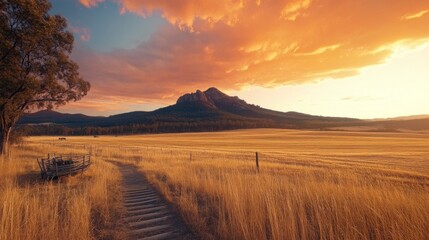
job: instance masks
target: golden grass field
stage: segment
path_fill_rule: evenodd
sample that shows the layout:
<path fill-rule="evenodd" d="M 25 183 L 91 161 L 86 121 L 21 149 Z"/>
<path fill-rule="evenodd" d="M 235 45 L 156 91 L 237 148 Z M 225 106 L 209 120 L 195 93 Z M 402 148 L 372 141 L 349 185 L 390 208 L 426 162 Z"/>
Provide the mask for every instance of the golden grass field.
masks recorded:
<path fill-rule="evenodd" d="M 425 134 L 303 131 L 270 129 L 256 129 L 210 133 L 163 134 L 130 136 L 68 137 L 66 141 L 59 142 L 57 137 L 29 137 L 22 146 L 14 146 L 11 160 L 2 160 L 0 182 L 0 239 L 57 239 L 62 235 L 66 239 L 125 239 L 123 224 L 116 220 L 121 215 L 119 183 L 120 174 L 110 160 L 136 164 L 165 197 L 175 205 L 186 221 L 203 239 L 429 239 L 429 136 Z M 35 182 L 38 167 L 35 159 L 50 153 L 62 153 L 91 152 L 95 163 L 85 174 L 62 179 L 59 183 L 49 183 Z M 260 172 L 255 170 L 255 152 L 259 152 Z"/>
<path fill-rule="evenodd" d="M 120 174 L 115 167 L 105 161 L 109 159 L 111 153 L 93 154 L 92 159 L 93 165 L 87 172 L 71 177 L 64 178 L 57 182 L 43 182 L 40 178 L 40 172 L 35 158 L 45 157 L 48 152 L 63 152 L 64 148 L 35 142 L 29 141 L 22 145 L 13 147 L 11 159 L 0 159 L 0 240 L 67 239 L 121 239 L 125 235 L 121 225 L 117 225 L 115 221 L 121 213 L 121 199 L 119 191 Z M 67 149 L 67 153 L 89 153 L 84 149 L 74 148 L 76 149 Z"/>

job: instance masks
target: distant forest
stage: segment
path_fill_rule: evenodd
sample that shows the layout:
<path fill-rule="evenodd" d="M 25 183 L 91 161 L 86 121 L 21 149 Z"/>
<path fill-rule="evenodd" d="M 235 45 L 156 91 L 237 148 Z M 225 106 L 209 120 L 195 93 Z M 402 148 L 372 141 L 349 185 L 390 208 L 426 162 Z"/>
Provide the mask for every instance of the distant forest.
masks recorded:
<path fill-rule="evenodd" d="M 60 135 L 64 136 L 85 135 L 125 135 L 132 134 L 155 133 L 166 133 L 189 132 L 216 131 L 249 128 L 264 128 L 283 127 L 268 120 L 264 121 L 224 120 L 212 120 L 210 121 L 199 121 L 177 122 L 157 122 L 149 124 L 134 124 L 114 126 L 108 126 L 104 127 L 98 126 L 73 127 L 55 124 L 41 124 L 33 125 L 31 124 L 18 126 L 17 130 L 24 135 Z"/>

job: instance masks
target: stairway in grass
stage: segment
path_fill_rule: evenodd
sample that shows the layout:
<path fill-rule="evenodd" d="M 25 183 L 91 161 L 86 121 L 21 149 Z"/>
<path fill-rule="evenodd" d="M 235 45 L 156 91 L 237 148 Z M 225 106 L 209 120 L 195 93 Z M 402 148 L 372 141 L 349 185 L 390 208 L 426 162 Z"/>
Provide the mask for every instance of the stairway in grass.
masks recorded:
<path fill-rule="evenodd" d="M 124 203 L 123 203 L 126 210 L 126 214 L 123 220 L 125 221 L 129 228 L 129 233 L 130 239 L 160 240 L 165 239 L 197 239 L 194 235 L 184 223 L 175 211 L 163 198 L 148 182 L 144 176 L 139 172 L 135 166 L 124 164 L 118 164 L 123 177 L 123 185 L 122 187 Z"/>

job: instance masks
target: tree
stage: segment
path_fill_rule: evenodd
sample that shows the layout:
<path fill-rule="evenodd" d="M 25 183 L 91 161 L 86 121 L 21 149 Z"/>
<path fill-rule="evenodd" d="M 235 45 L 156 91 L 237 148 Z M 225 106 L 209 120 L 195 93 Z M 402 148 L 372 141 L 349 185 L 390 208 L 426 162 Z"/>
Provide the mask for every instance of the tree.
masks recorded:
<path fill-rule="evenodd" d="M 5 154 L 8 150 L 8 140 L 13 127 L 24 112 L 39 109 L 48 109 L 65 104 L 70 101 L 77 101 L 87 94 L 91 85 L 82 79 L 78 72 L 78 65 L 70 59 L 74 39 L 72 34 L 66 30 L 67 24 L 66 19 L 58 15 L 49 15 L 50 3 L 46 0 L 0 0 L 0 125 L 0 153 Z"/>

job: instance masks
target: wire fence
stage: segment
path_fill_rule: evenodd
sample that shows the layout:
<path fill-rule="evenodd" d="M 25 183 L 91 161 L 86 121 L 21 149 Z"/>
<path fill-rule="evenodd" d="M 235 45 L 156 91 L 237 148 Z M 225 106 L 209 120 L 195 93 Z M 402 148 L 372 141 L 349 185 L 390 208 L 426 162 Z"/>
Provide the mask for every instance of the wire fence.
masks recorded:
<path fill-rule="evenodd" d="M 231 151 L 233 150 L 200 149 L 196 149 L 173 146 L 159 147 L 161 146 L 119 146 L 108 144 L 89 144 L 67 143 L 38 143 L 45 145 L 50 145 L 59 152 L 56 154 L 67 153 L 75 151 L 86 151 L 88 154 L 103 155 L 108 152 L 110 156 L 117 157 L 122 157 L 126 155 L 129 158 L 136 160 L 143 160 L 151 156 L 156 156 L 161 159 L 166 158 L 173 158 L 179 161 L 226 161 L 243 162 L 256 164 L 256 155 L 258 155 L 258 159 L 264 159 L 265 161 L 282 163 L 286 160 L 289 154 L 262 153 L 258 153 L 251 151 L 237 150 Z"/>
<path fill-rule="evenodd" d="M 231 164 L 235 163 L 262 169 L 268 164 L 272 167 L 283 167 L 296 168 L 305 167 L 309 169 L 329 170 L 334 168 L 337 169 L 356 169 L 356 171 L 371 171 L 377 169 L 385 171 L 389 171 L 397 169 L 403 169 L 415 172 L 429 173 L 429 162 L 427 158 L 428 154 L 423 154 L 412 161 L 405 160 L 400 156 L 385 156 L 377 154 L 368 155 L 368 154 L 359 155 L 343 152 L 341 154 L 333 152 L 326 154 L 318 154 L 306 152 L 296 152 L 254 151 L 242 150 L 238 149 L 232 150 L 224 150 L 209 148 L 205 149 L 189 147 L 173 146 L 150 146 L 148 145 L 130 146 L 107 144 L 100 143 L 96 144 L 86 144 L 59 142 L 53 142 L 51 143 L 39 143 L 45 145 L 49 145 L 60 151 L 56 154 L 62 154 L 71 153 L 74 151 L 84 152 L 92 155 L 105 156 L 109 156 L 116 159 L 123 159 L 125 156 L 128 160 L 137 161 L 147 161 L 152 159 L 172 161 L 195 162 L 209 162 L 213 161 Z"/>

